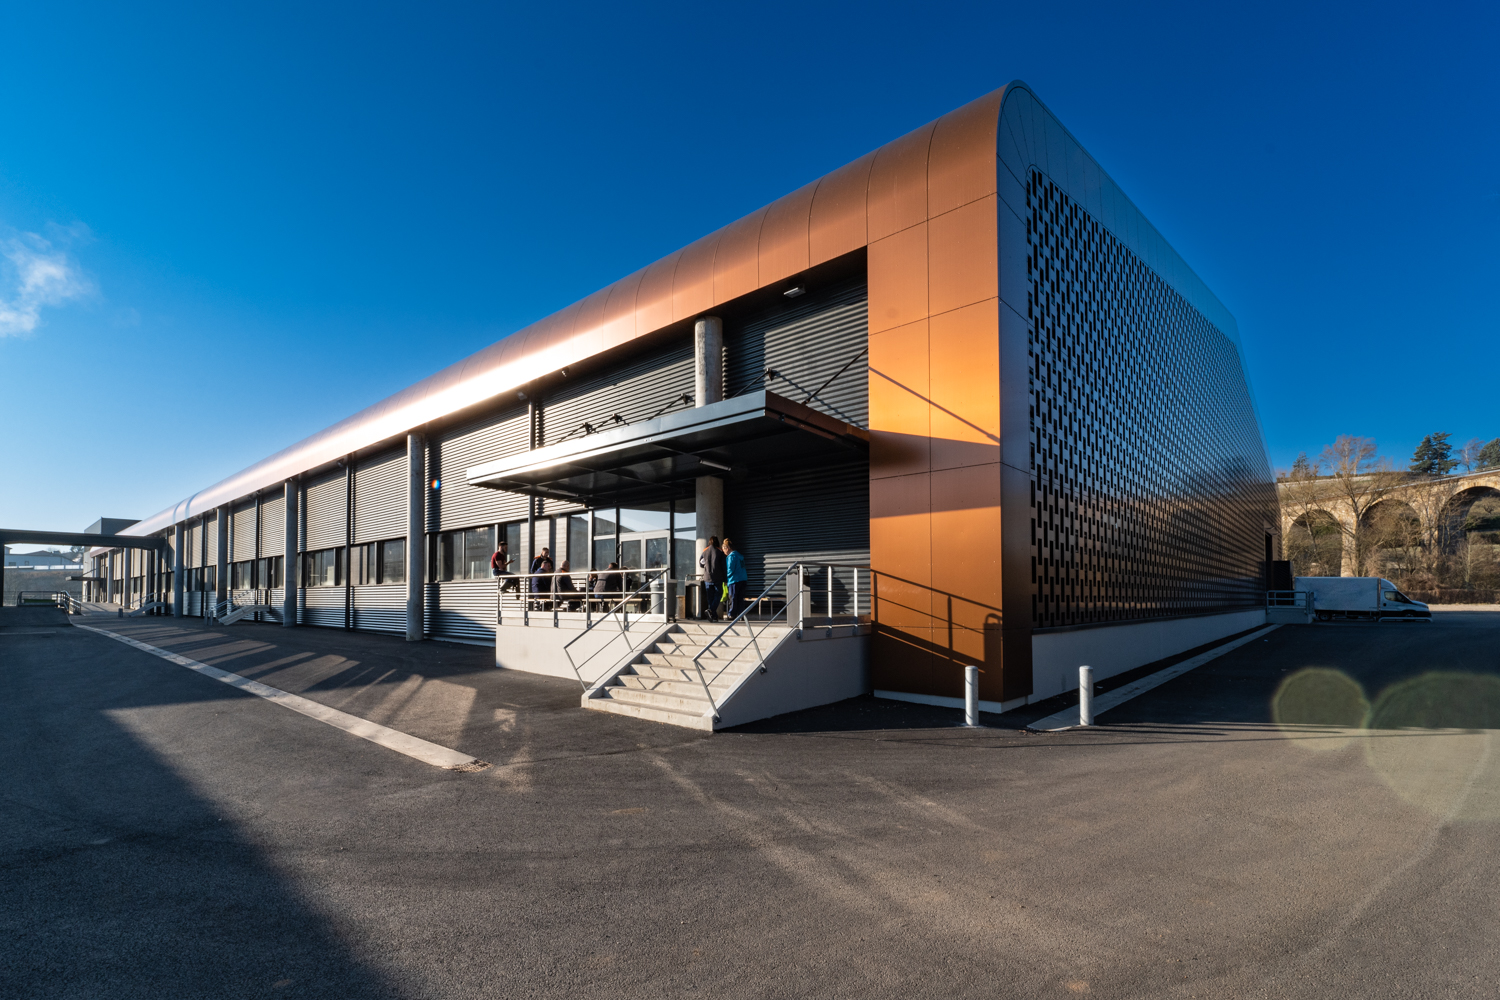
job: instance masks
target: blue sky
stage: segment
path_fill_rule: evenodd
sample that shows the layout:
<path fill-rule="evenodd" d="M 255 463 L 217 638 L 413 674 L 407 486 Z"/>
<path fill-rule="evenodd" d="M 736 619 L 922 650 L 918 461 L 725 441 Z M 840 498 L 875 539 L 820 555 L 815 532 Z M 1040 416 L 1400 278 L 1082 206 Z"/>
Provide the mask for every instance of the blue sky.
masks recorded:
<path fill-rule="evenodd" d="M 0 376 L 0 525 L 77 531 L 100 516 L 144 517 L 1013 78 L 1027 81 L 1238 317 L 1273 463 L 1284 466 L 1342 433 L 1366 434 L 1402 464 L 1425 433 L 1448 430 L 1456 441 L 1500 436 L 1495 373 L 1500 367 L 1500 80 L 1493 49 L 1500 27 L 1495 5 L 942 4 L 418 5 L 9 4 L 0 17 Z"/>

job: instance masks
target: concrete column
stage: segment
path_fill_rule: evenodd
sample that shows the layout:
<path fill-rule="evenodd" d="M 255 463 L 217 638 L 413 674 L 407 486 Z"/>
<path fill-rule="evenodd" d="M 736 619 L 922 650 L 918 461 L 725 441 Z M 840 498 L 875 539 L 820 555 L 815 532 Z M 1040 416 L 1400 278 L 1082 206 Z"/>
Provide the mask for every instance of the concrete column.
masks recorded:
<path fill-rule="evenodd" d="M 722 320 L 717 317 L 704 317 L 696 321 L 694 329 L 695 389 L 695 404 L 700 407 L 720 401 L 723 397 L 723 341 Z M 696 479 L 695 500 L 697 542 L 694 556 L 703 550 L 710 536 L 724 538 L 723 481 L 716 476 L 703 476 Z"/>
<path fill-rule="evenodd" d="M 226 505 L 218 509 L 217 528 L 217 550 L 215 602 L 221 602 L 227 599 L 228 591 L 228 573 L 229 523 L 232 509 Z"/>
<path fill-rule="evenodd" d="M 414 432 L 407 436 L 408 460 L 408 522 L 406 543 L 407 573 L 407 620 L 406 641 L 420 641 L 424 640 L 426 558 L 425 501 L 427 490 L 425 459 L 425 440 L 422 434 Z"/>
<path fill-rule="evenodd" d="M 723 344 L 722 321 L 717 317 L 704 317 L 697 320 L 694 327 L 695 367 L 695 405 L 701 406 L 720 401 L 723 397 Z"/>
<path fill-rule="evenodd" d="M 172 613 L 174 617 L 182 617 L 184 612 L 184 566 L 185 527 L 182 522 L 178 522 L 174 527 L 173 566 L 173 608 Z"/>
<path fill-rule="evenodd" d="M 298 527 L 299 519 L 297 480 L 287 480 L 284 485 L 284 504 L 285 508 L 284 525 L 283 570 L 284 595 L 282 610 L 282 627 L 295 627 L 300 577 L 298 562 Z"/>

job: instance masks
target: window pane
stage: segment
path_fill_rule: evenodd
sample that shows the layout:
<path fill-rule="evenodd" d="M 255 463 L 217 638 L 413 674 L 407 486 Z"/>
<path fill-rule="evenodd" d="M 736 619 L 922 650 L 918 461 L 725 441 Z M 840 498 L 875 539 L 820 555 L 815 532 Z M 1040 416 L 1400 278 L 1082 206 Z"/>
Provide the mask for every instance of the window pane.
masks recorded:
<path fill-rule="evenodd" d="M 406 557 L 405 552 L 405 539 L 381 542 L 382 559 L 381 564 L 381 578 L 384 583 L 397 584 L 405 582 Z"/>
<path fill-rule="evenodd" d="M 636 532 L 665 530 L 669 527 L 667 505 L 663 503 L 659 509 L 624 509 L 620 511 L 620 519 L 621 531 L 625 533 Z"/>
<path fill-rule="evenodd" d="M 437 536 L 437 552 L 435 561 L 436 569 L 436 580 L 445 582 L 453 580 L 455 568 L 454 549 L 454 533 L 442 533 Z"/>
<path fill-rule="evenodd" d="M 623 542 L 620 547 L 620 567 L 626 569 L 638 569 L 642 567 L 642 543 L 640 539 Z"/>
<path fill-rule="evenodd" d="M 596 539 L 594 545 L 593 569 L 597 571 L 606 568 L 616 557 L 614 538 Z"/>
<path fill-rule="evenodd" d="M 594 512 L 594 532 L 596 537 L 615 535 L 616 525 L 614 519 L 616 512 L 612 509 Z"/>
<path fill-rule="evenodd" d="M 489 562 L 495 549 L 495 529 L 490 527 L 467 530 L 464 534 L 464 579 L 475 580 L 490 578 Z"/>
<path fill-rule="evenodd" d="M 668 539 L 665 537 L 646 539 L 646 568 L 656 568 L 666 566 L 668 558 Z"/>
<path fill-rule="evenodd" d="M 588 550 L 588 522 L 583 516 L 573 516 L 568 519 L 568 539 L 567 554 L 570 565 L 573 570 L 582 569 L 586 564 L 586 558 Z M 561 562 L 557 565 L 561 570 Z"/>
<path fill-rule="evenodd" d="M 505 537 L 507 545 L 508 557 L 507 572 L 519 572 L 519 568 L 522 524 L 518 523 L 512 523 L 504 527 Z"/>
<path fill-rule="evenodd" d="M 695 540 L 691 537 L 678 537 L 674 542 L 674 550 L 675 558 L 673 570 L 673 576 L 680 580 L 686 580 L 689 576 L 697 574 L 698 570 L 695 548 Z"/>

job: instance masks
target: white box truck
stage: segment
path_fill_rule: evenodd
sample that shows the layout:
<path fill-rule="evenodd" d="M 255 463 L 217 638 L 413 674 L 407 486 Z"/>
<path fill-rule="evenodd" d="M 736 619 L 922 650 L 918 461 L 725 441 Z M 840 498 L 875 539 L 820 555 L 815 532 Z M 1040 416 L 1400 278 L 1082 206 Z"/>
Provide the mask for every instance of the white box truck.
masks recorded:
<path fill-rule="evenodd" d="M 1317 621 L 1346 620 L 1431 620 L 1430 610 L 1426 604 L 1408 598 L 1391 582 L 1382 578 L 1364 577 L 1297 577 L 1294 582 L 1295 590 L 1309 593 L 1311 606 Z"/>

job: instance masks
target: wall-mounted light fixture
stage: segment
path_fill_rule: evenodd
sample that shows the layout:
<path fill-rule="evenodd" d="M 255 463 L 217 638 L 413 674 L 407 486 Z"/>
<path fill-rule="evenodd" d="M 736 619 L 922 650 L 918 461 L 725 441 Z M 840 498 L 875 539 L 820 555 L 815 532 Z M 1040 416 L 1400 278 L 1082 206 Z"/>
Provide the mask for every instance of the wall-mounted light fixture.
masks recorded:
<path fill-rule="evenodd" d="M 801 285 L 797 285 L 784 291 L 783 295 L 788 298 L 795 298 L 805 294 L 806 290 L 805 286 Z"/>
<path fill-rule="evenodd" d="M 731 466 L 697 456 L 695 456 L 700 464 L 705 466 L 723 471 L 732 471 Z"/>

